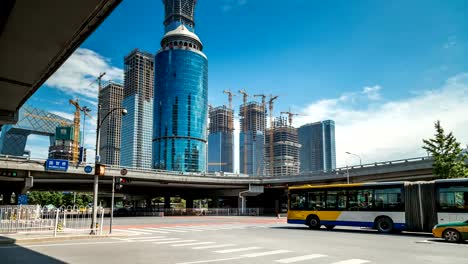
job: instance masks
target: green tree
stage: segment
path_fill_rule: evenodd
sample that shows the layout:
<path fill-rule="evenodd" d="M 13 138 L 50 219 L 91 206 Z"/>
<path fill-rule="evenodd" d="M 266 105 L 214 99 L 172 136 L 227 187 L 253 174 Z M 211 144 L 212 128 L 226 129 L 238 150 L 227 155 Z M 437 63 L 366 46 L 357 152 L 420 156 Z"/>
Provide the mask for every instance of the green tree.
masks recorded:
<path fill-rule="evenodd" d="M 447 134 L 445 132 L 441 125 L 439 119 L 435 123 L 435 128 L 436 132 L 433 138 L 427 139 L 423 139 L 424 144 L 423 148 L 433 157 L 434 161 L 433 166 L 434 174 L 442 178 L 453 178 L 468 177 L 468 155 L 462 151 L 460 144 L 455 138 L 451 132 Z"/>

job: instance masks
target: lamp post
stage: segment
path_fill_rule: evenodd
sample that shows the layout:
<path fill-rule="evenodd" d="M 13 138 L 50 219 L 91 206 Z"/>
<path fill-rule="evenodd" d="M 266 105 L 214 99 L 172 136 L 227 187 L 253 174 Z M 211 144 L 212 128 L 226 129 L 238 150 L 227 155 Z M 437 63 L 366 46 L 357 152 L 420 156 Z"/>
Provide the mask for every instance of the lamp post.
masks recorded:
<path fill-rule="evenodd" d="M 95 166 L 95 170 L 100 164 L 100 155 L 99 151 L 100 147 L 100 129 L 103 123 L 108 116 L 112 113 L 117 110 L 121 110 L 123 115 L 127 115 L 127 111 L 124 107 L 119 107 L 111 109 L 103 109 L 105 110 L 109 110 L 107 114 L 101 119 L 100 117 L 101 111 L 101 104 L 98 104 L 97 118 L 96 139 L 96 151 Z M 98 191 L 98 187 L 99 175 L 95 171 L 94 180 L 93 205 L 93 215 L 91 228 L 91 234 L 95 234 L 94 229 L 96 228 L 97 218 L 97 209 Z M 114 184 L 112 187 L 111 216 L 111 226 L 112 224 L 113 213 L 114 193 Z M 113 181 L 114 183 L 114 178 Z"/>
<path fill-rule="evenodd" d="M 359 163 L 361 167 L 362 165 L 362 160 L 360 156 L 356 154 L 349 152 L 345 152 L 346 154 L 355 156 L 359 158 Z"/>

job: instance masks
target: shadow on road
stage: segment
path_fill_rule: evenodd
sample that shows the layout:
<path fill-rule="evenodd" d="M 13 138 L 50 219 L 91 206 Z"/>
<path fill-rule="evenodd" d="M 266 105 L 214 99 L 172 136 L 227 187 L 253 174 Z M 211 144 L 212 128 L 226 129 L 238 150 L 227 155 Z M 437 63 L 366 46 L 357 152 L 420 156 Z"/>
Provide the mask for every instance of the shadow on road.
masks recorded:
<path fill-rule="evenodd" d="M 65 262 L 58 260 L 54 258 L 37 252 L 19 245 L 13 244 L 0 244 L 0 263 L 4 264 L 23 263 L 36 263 L 43 264 L 41 263 L 54 264 L 64 264 Z M 12 242 L 16 242 L 11 239 L 6 237 L 0 236 L 0 240 L 12 240 Z"/>
<path fill-rule="evenodd" d="M 352 229 L 338 229 L 328 230 L 324 228 L 318 229 L 320 230 L 309 229 L 308 227 L 294 226 L 279 226 L 277 227 L 270 227 L 273 229 L 280 229 L 309 231 L 314 232 L 323 232 L 344 233 L 351 233 L 372 234 L 378 235 L 393 236 L 399 236 L 420 237 L 433 237 L 432 234 L 428 233 L 422 233 L 406 232 L 392 233 L 388 234 L 380 233 L 376 230 L 370 228 Z"/>

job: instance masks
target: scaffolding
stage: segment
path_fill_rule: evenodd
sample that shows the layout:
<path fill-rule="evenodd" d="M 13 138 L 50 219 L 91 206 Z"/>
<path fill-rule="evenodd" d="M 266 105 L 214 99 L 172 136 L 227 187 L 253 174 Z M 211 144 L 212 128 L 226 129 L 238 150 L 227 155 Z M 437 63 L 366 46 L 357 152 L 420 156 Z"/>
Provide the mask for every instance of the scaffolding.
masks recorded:
<path fill-rule="evenodd" d="M 273 126 L 267 129 L 266 138 L 265 142 L 272 142 L 272 144 L 265 144 L 265 151 L 266 171 L 268 176 L 278 177 L 298 175 L 300 167 L 299 154 L 301 145 L 298 142 L 298 134 L 297 129 L 288 124 L 288 117 L 277 117 L 273 123 Z M 271 137 L 273 141 L 270 141 Z"/>
<path fill-rule="evenodd" d="M 224 105 L 222 106 L 216 107 L 210 109 L 209 114 L 210 121 L 209 126 L 209 134 L 220 132 L 233 133 L 234 127 L 233 122 L 234 124 L 234 117 L 233 110 Z"/>

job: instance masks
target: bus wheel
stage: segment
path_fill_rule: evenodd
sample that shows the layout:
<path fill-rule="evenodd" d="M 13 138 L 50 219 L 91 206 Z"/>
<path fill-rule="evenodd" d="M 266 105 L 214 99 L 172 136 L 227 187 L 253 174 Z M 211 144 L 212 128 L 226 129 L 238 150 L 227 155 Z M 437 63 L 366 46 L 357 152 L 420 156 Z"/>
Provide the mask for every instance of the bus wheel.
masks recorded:
<path fill-rule="evenodd" d="M 451 242 L 459 242 L 461 238 L 461 236 L 459 232 L 453 229 L 448 229 L 443 232 L 443 237 L 446 241 Z"/>
<path fill-rule="evenodd" d="M 386 217 L 382 217 L 378 219 L 377 219 L 375 224 L 378 231 L 382 233 L 389 233 L 393 231 L 393 222 L 390 218 Z"/>
<path fill-rule="evenodd" d="M 327 230 L 331 230 L 334 229 L 335 225 L 325 225 L 325 226 Z"/>
<path fill-rule="evenodd" d="M 307 223 L 310 229 L 319 229 L 321 225 L 320 224 L 320 220 L 317 216 L 313 215 L 309 217 Z"/>

